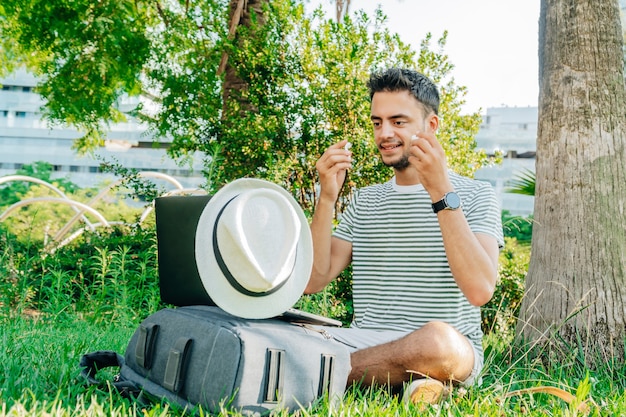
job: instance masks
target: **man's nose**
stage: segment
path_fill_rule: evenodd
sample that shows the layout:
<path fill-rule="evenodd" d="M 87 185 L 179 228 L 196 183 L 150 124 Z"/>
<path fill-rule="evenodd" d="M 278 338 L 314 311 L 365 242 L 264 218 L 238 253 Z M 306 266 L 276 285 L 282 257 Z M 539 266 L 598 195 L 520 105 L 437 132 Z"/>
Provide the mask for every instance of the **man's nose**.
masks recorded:
<path fill-rule="evenodd" d="M 387 122 L 382 122 L 381 131 L 381 137 L 385 138 L 389 138 L 394 136 L 395 134 L 392 123 Z"/>

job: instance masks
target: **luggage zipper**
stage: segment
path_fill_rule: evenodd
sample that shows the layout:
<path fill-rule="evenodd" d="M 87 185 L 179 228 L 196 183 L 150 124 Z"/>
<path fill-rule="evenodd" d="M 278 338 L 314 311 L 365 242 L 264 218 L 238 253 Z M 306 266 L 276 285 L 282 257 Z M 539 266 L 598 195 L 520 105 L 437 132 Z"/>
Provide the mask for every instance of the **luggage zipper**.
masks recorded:
<path fill-rule="evenodd" d="M 322 328 L 315 327 L 311 325 L 302 323 L 294 323 L 306 329 L 308 329 L 321 334 L 325 339 L 333 339 L 333 336 L 324 329 Z"/>

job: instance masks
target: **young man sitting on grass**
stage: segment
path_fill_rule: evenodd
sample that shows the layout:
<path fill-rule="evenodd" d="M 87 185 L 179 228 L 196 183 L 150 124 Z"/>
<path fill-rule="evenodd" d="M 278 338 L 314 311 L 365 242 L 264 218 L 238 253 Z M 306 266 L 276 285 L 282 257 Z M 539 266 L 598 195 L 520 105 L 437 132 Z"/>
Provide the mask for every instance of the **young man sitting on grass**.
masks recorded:
<path fill-rule="evenodd" d="M 437 402 L 451 383 L 469 385 L 478 380 L 483 364 L 483 357 L 480 307 L 491 299 L 496 283 L 498 253 L 503 241 L 500 211 L 494 191 L 489 184 L 460 176 L 448 170 L 444 149 L 437 140 L 439 96 L 436 86 L 422 74 L 407 69 L 391 69 L 371 75 L 369 82 L 374 140 L 383 163 L 392 168 L 395 175 L 390 181 L 357 190 L 334 232 L 332 224 L 335 204 L 352 163 L 351 153 L 343 140 L 329 147 L 316 163 L 321 189 L 311 226 L 314 248 L 314 265 L 305 293 L 319 292 L 334 279 L 352 262 L 354 319 L 350 328 L 326 329 L 337 340 L 351 348 L 351 372 L 348 382 L 369 385 L 376 383 L 400 387 L 407 384 L 404 397 L 413 401 Z"/>

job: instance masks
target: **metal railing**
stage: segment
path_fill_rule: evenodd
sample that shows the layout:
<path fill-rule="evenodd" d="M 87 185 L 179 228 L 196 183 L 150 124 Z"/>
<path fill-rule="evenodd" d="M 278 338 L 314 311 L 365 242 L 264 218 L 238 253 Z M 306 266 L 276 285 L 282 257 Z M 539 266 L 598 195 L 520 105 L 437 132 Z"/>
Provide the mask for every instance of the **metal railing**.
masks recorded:
<path fill-rule="evenodd" d="M 21 200 L 11 205 L 0 214 L 0 222 L 6 220 L 12 212 L 19 208 L 33 204 L 48 203 L 61 204 L 70 206 L 75 213 L 73 217 L 64 224 L 53 236 L 50 243 L 46 245 L 46 250 L 52 252 L 66 245 L 78 237 L 86 230 L 94 231 L 99 227 L 109 227 L 115 224 L 126 224 L 122 222 L 113 222 L 106 219 L 103 214 L 94 208 L 95 204 L 106 196 L 116 187 L 122 184 L 123 180 L 118 180 L 108 185 L 87 203 L 83 203 L 72 199 L 56 186 L 38 178 L 21 175 L 9 175 L 0 177 L 0 184 L 11 182 L 30 182 L 44 186 L 54 192 L 59 197 L 37 197 Z M 184 188 L 178 180 L 166 174 L 148 171 L 137 173 L 141 178 L 161 179 L 175 187 L 160 196 L 195 194 L 207 194 L 204 190 L 196 188 L 192 189 Z M 135 225 L 142 224 L 153 210 L 154 202 L 145 208 Z M 72 227 L 80 220 L 86 225 L 72 232 Z M 88 219 L 87 214 L 91 215 L 96 218 L 98 222 L 92 222 Z"/>

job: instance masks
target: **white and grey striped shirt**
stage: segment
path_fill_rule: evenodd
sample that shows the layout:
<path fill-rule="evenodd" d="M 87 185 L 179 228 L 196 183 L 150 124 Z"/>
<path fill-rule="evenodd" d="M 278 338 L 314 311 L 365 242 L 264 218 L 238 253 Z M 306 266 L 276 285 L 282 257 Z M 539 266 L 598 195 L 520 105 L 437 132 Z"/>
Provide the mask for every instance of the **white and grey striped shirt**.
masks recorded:
<path fill-rule="evenodd" d="M 443 321 L 449 323 L 472 341 L 477 349 L 482 350 L 481 341 L 482 335 L 480 309 L 471 305 L 455 283 L 447 261 L 437 215 L 433 213 L 430 197 L 421 185 L 409 186 L 397 186 L 394 178 L 387 182 L 359 189 L 342 217 L 333 235 L 352 243 L 354 321 L 352 326 L 383 330 L 415 330 L 430 321 Z M 450 172 L 450 180 L 462 203 L 462 209 L 473 232 L 490 235 L 497 239 L 499 246 L 504 245 L 499 205 L 495 193 L 489 184 L 464 177 Z"/>

